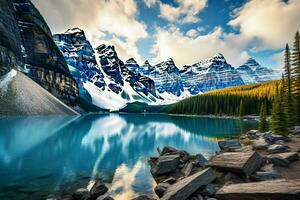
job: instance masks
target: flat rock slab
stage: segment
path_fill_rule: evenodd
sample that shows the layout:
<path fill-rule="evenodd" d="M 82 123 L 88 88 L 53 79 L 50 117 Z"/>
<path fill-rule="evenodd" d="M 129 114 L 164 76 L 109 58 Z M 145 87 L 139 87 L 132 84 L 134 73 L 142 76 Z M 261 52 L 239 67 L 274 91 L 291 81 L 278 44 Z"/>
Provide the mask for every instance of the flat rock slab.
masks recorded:
<path fill-rule="evenodd" d="M 151 168 L 151 172 L 154 176 L 158 176 L 170 173 L 176 170 L 177 167 L 180 161 L 180 156 L 178 155 L 163 155 L 165 156 L 160 156 L 157 161 L 155 165 Z"/>
<path fill-rule="evenodd" d="M 173 185 L 170 186 L 165 193 L 161 200 L 185 200 L 200 188 L 203 186 L 207 185 L 213 181 L 216 177 L 213 169 L 212 168 L 208 168 L 206 169 L 186 178 L 183 179 Z"/>
<path fill-rule="evenodd" d="M 300 200 L 300 179 L 296 180 L 279 179 L 279 180 L 250 183 L 228 185 L 223 187 L 217 192 L 217 196 L 219 200 Z"/>
<path fill-rule="evenodd" d="M 228 153 L 223 153 L 218 155 L 214 157 L 209 161 L 207 166 L 208 166 L 226 171 L 229 171 L 238 173 L 242 173 L 248 175 L 250 175 L 261 167 L 263 163 L 263 159 L 258 153 L 254 152 L 232 152 Z"/>
<path fill-rule="evenodd" d="M 297 161 L 299 160 L 299 156 L 297 152 L 288 152 L 286 153 L 276 154 L 281 157 L 282 157 L 282 158 L 287 160 L 291 162 Z"/>
<path fill-rule="evenodd" d="M 224 150 L 237 149 L 242 147 L 239 140 L 227 140 L 223 141 L 219 141 L 218 144 L 221 150 Z"/>

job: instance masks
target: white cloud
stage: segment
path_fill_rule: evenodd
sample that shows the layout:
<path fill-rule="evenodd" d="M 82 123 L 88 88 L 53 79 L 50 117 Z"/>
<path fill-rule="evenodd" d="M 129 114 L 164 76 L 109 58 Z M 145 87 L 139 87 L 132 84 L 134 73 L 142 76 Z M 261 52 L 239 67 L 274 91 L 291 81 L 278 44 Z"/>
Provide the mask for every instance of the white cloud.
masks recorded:
<path fill-rule="evenodd" d="M 36 5 L 43 15 L 54 33 L 62 33 L 69 27 L 77 27 L 81 28 L 86 32 L 87 36 L 92 42 L 94 46 L 99 45 L 103 32 L 114 35 L 118 39 L 110 40 L 119 45 L 119 49 L 126 49 L 118 54 L 122 57 L 135 57 L 140 58 L 136 46 L 136 42 L 140 39 L 148 37 L 145 24 L 137 20 L 136 16 L 138 13 L 137 6 L 135 0 L 57 0 L 33 0 L 33 3 Z M 123 42 L 120 42 L 122 38 Z"/>
<path fill-rule="evenodd" d="M 240 29 L 241 35 L 245 38 L 252 41 L 256 44 L 253 48 L 257 51 L 268 49 L 273 49 L 284 48 L 286 42 L 291 42 L 293 35 L 297 29 L 300 29 L 300 0 L 290 0 L 286 3 L 281 0 L 251 0 L 242 7 L 234 11 L 234 18 L 228 24 L 232 26 Z"/>
<path fill-rule="evenodd" d="M 184 35 L 178 28 L 172 27 L 167 30 L 160 28 L 157 29 L 156 39 L 155 44 L 152 48 L 152 53 L 156 55 L 153 61 L 156 62 L 170 58 L 173 58 L 178 66 L 182 66 L 186 64 L 193 64 L 201 60 L 212 56 L 218 52 L 223 54 L 227 58 L 228 62 L 234 65 L 234 66 L 238 66 L 248 59 L 249 56 L 245 50 L 246 41 L 245 41 L 237 35 L 232 34 L 228 35 L 223 33 L 222 29 L 218 27 L 212 32 L 206 35 L 200 35 L 196 37 L 191 37 Z"/>
<path fill-rule="evenodd" d="M 157 2 L 157 0 L 144 0 L 144 2 L 148 8 L 149 8 L 156 4 Z"/>
<path fill-rule="evenodd" d="M 160 16 L 172 22 L 187 23 L 195 23 L 199 21 L 199 19 L 197 15 L 204 9 L 207 3 L 207 0 L 177 0 L 178 6 L 175 6 L 163 3 L 160 3 Z"/>
<path fill-rule="evenodd" d="M 190 29 L 190 30 L 186 32 L 186 35 L 189 37 L 193 38 L 197 36 L 198 36 L 199 33 L 198 30 L 194 29 Z"/>

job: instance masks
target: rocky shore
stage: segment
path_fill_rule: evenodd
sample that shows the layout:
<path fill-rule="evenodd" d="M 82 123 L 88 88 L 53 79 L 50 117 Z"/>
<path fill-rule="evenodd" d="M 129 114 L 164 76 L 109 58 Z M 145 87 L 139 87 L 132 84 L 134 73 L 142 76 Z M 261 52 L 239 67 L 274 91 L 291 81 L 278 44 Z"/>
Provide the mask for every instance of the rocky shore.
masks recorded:
<path fill-rule="evenodd" d="M 201 153 L 194 155 L 189 154 L 188 152 L 170 147 L 164 147 L 162 150 L 157 148 L 159 156 L 155 157 L 151 157 L 149 161 L 152 176 L 157 184 L 154 190 L 158 198 L 151 198 L 144 195 L 131 200 L 152 200 L 156 199 L 167 200 L 300 200 L 300 163 L 299 159 L 300 145 L 300 127 L 295 127 L 295 129 L 289 137 L 285 137 L 268 132 L 262 133 L 256 130 L 252 130 L 238 138 L 230 140 L 218 141 L 220 151 L 214 156 L 207 160 Z M 71 196 L 75 200 L 113 200 L 113 198 L 105 195 L 108 190 L 104 183 L 96 182 L 86 189 L 79 189 Z"/>

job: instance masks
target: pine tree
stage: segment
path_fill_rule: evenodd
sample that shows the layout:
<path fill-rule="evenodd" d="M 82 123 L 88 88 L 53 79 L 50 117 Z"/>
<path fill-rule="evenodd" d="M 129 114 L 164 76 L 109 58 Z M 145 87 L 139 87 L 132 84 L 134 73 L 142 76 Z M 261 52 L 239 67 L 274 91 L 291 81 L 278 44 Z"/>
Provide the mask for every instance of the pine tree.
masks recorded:
<path fill-rule="evenodd" d="M 260 116 L 259 131 L 262 132 L 266 132 L 268 129 L 267 121 L 266 117 L 267 113 L 266 105 L 263 103 L 261 106 L 260 112 Z"/>
<path fill-rule="evenodd" d="M 271 127 L 272 131 L 276 134 L 287 136 L 288 134 L 288 130 L 286 124 L 283 105 L 282 101 L 283 97 L 282 88 L 278 88 L 277 90 L 277 94 L 273 102 L 272 108 L 271 123 Z"/>
<path fill-rule="evenodd" d="M 244 107 L 243 100 L 240 101 L 239 111 L 239 115 L 240 117 L 244 116 L 245 111 L 244 113 Z"/>
<path fill-rule="evenodd" d="M 292 84 L 291 73 L 290 56 L 290 52 L 288 44 L 286 44 L 285 55 L 285 60 L 284 73 L 282 81 L 283 93 L 284 98 L 283 99 L 283 103 L 285 114 L 287 124 L 286 124 L 288 129 L 291 130 L 294 125 L 294 118 L 295 116 L 293 112 L 294 107 L 292 93 Z"/>
<path fill-rule="evenodd" d="M 293 50 L 291 58 L 292 62 L 292 92 L 295 98 L 294 100 L 295 106 L 295 113 L 294 111 L 295 117 L 295 123 L 296 125 L 300 125 L 300 37 L 299 32 L 298 30 L 295 36 L 295 39 L 293 47 Z"/>

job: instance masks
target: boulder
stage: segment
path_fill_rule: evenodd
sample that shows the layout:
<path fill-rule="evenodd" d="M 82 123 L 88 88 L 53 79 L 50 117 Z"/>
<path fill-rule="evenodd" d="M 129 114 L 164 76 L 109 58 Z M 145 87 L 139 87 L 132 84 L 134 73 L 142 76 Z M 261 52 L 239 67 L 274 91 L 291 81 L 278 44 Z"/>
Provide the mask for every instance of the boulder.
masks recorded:
<path fill-rule="evenodd" d="M 249 131 L 244 135 L 251 140 L 257 139 L 259 136 L 258 135 L 259 131 L 257 130 L 251 130 Z"/>
<path fill-rule="evenodd" d="M 162 155 L 164 156 L 160 156 L 157 160 L 156 163 L 154 163 L 151 167 L 151 172 L 153 176 L 158 176 L 170 173 L 175 171 L 178 166 L 180 162 L 180 156 L 178 155 Z"/>
<path fill-rule="evenodd" d="M 139 196 L 131 200 L 156 200 L 154 198 L 150 198 L 150 197 L 146 195 L 143 195 Z"/>
<path fill-rule="evenodd" d="M 201 154 L 197 154 L 195 157 L 195 158 L 193 162 L 194 166 L 199 167 L 204 167 L 207 162 L 207 159 Z"/>
<path fill-rule="evenodd" d="M 182 171 L 183 175 L 185 176 L 189 176 L 191 174 L 193 167 L 194 166 L 192 162 L 189 162 L 185 164 L 181 171 Z"/>
<path fill-rule="evenodd" d="M 96 181 L 92 182 L 89 186 L 88 191 L 89 189 L 90 195 L 92 200 L 95 199 L 96 199 L 100 196 L 104 194 L 108 191 L 108 189 L 105 184 L 101 181 Z"/>
<path fill-rule="evenodd" d="M 262 136 L 263 137 L 267 140 L 266 141 L 272 144 L 279 140 L 287 141 L 287 138 L 283 136 L 274 134 L 273 133 L 269 131 L 269 132 L 264 133 Z"/>
<path fill-rule="evenodd" d="M 296 152 L 288 152 L 286 153 L 276 154 L 282 158 L 287 160 L 291 162 L 298 161 L 299 159 L 299 154 Z"/>
<path fill-rule="evenodd" d="M 285 159 L 280 156 L 276 154 L 272 155 L 269 155 L 268 158 L 270 162 L 276 166 L 287 167 L 289 167 L 290 162 L 286 159 Z"/>
<path fill-rule="evenodd" d="M 226 151 L 234 149 L 238 149 L 242 147 L 240 141 L 235 139 L 236 140 L 229 140 L 219 141 L 218 144 L 220 148 L 222 151 Z"/>
<path fill-rule="evenodd" d="M 250 178 L 255 181 L 264 181 L 278 179 L 283 177 L 279 174 L 279 172 L 275 170 L 270 170 L 272 171 L 258 171 L 251 175 Z"/>
<path fill-rule="evenodd" d="M 210 160 L 207 165 L 208 166 L 222 170 L 227 171 L 239 173 L 242 173 L 246 175 L 250 175 L 261 167 L 263 163 L 263 159 L 258 153 L 254 152 L 230 152 L 228 153 L 224 153 L 217 155 Z"/>
<path fill-rule="evenodd" d="M 187 199 L 190 200 L 204 200 L 204 199 L 201 194 L 197 194 L 193 195 L 189 198 Z"/>
<path fill-rule="evenodd" d="M 266 181 L 250 183 L 236 184 L 226 185 L 221 188 L 217 193 L 217 198 L 220 200 L 300 200 L 300 180 L 292 180 L 278 179 L 280 180 Z"/>
<path fill-rule="evenodd" d="M 262 137 L 258 137 L 260 138 L 253 140 L 253 144 L 252 147 L 253 145 L 253 150 L 267 150 L 269 146 L 269 145 L 266 140 Z"/>
<path fill-rule="evenodd" d="M 277 141 L 273 144 L 283 145 L 287 144 L 284 142 L 286 141 L 280 140 Z"/>
<path fill-rule="evenodd" d="M 216 178 L 214 171 L 212 168 L 208 168 L 204 170 L 199 172 L 198 172 L 191 176 L 185 178 L 170 186 L 161 199 L 162 200 L 184 200 L 191 196 L 192 194 L 202 187 L 209 184 L 210 183 Z"/>
<path fill-rule="evenodd" d="M 292 132 L 292 133 L 296 135 L 296 134 L 300 134 L 300 126 L 295 126 Z"/>
<path fill-rule="evenodd" d="M 272 144 L 274 145 L 270 145 L 268 148 L 268 152 L 272 154 L 280 153 L 289 152 L 290 150 L 290 148 L 288 146 L 284 145 L 276 144 Z"/>
<path fill-rule="evenodd" d="M 85 188 L 80 188 L 76 190 L 74 194 L 72 194 L 72 199 L 75 200 L 88 200 L 90 198 L 90 194 L 88 190 Z"/>
<path fill-rule="evenodd" d="M 165 183 L 174 184 L 176 181 L 177 180 L 173 177 L 171 177 L 167 179 L 162 182 Z"/>
<path fill-rule="evenodd" d="M 157 195 L 157 196 L 161 198 L 169 187 L 170 187 L 170 184 L 166 183 L 159 183 L 155 188 L 154 190 Z"/>
<path fill-rule="evenodd" d="M 205 187 L 201 192 L 202 195 L 205 196 L 210 196 L 210 197 L 215 195 L 216 191 L 216 189 L 214 185 L 213 184 L 209 184 L 206 186 Z"/>
<path fill-rule="evenodd" d="M 96 199 L 97 200 L 113 200 L 115 199 L 109 196 L 101 196 Z"/>

